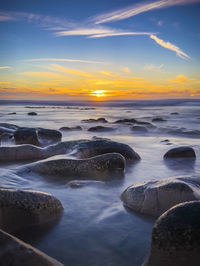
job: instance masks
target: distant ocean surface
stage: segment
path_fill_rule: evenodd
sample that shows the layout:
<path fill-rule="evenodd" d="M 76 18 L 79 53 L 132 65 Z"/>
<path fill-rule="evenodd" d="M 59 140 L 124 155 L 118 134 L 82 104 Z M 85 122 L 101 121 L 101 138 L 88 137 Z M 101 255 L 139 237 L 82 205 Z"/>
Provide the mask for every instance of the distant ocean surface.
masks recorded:
<path fill-rule="evenodd" d="M 66 103 L 58 102 L 0 101 L 0 123 L 8 123 L 23 127 L 40 127 L 58 130 L 62 127 L 69 127 L 82 126 L 82 131 L 62 131 L 63 141 L 81 139 L 85 138 L 90 139 L 95 136 L 107 138 L 130 145 L 141 157 L 141 161 L 126 170 L 123 180 L 112 180 L 103 185 L 96 183 L 76 189 L 72 189 L 62 182 L 49 182 L 36 174 L 21 181 L 14 176 L 1 179 L 0 187 L 5 187 L 21 189 L 32 189 L 51 193 L 61 201 L 64 207 L 64 213 L 59 222 L 50 229 L 37 227 L 29 231 L 25 230 L 18 233 L 19 237 L 66 265 L 75 266 L 128 266 L 141 265 L 148 254 L 151 238 L 151 232 L 154 220 L 131 212 L 124 207 L 120 199 L 121 193 L 130 185 L 153 179 L 161 179 L 171 177 L 200 175 L 200 100 L 162 100 L 158 101 L 134 101 L 98 102 L 94 103 L 88 102 L 71 102 Z M 166 164 L 163 159 L 163 155 L 170 149 L 179 146 L 190 146 L 194 148 L 197 158 L 193 165 L 189 165 L 180 163 Z M 140 122 L 140 128 L 133 130 L 130 123 L 113 123 L 118 119 L 131 119 L 135 119 Z M 114 128 L 113 132 L 91 132 L 87 129 L 98 125 Z M 21 163 L 4 163 L 0 163 L 1 172 L 7 169 L 15 169 Z M 82 122 L 82 120 L 91 118 L 95 119 L 104 117 L 109 123 L 96 122 L 92 123 Z M 4 140 L 1 145 L 12 145 L 12 141 Z M 27 112 L 36 112 L 37 116 L 29 116 Z M 146 124 L 141 122 L 151 123 Z"/>

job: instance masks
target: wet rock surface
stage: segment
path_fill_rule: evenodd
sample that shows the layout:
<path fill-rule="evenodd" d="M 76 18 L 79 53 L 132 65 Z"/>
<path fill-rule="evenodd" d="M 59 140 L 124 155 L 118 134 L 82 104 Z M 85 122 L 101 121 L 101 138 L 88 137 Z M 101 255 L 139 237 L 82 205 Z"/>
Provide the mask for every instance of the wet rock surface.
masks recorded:
<path fill-rule="evenodd" d="M 191 177 L 183 178 L 173 178 L 158 180 L 147 181 L 141 184 L 132 185 L 125 190 L 122 194 L 121 198 L 125 206 L 126 206 L 134 211 L 144 214 L 148 215 L 157 216 L 161 214 L 173 206 L 179 203 L 189 201 L 200 199 L 200 187 L 199 189 L 200 182 L 200 178 L 196 177 L 190 178 Z"/>
<path fill-rule="evenodd" d="M 0 230 L 0 265 L 2 266 L 6 266 L 10 265 L 15 266 L 61 266 L 64 265 L 57 261 L 40 251 L 22 241 L 15 237 L 7 233 L 2 230 Z"/>
<path fill-rule="evenodd" d="M 96 127 L 92 127 L 88 129 L 88 131 L 95 132 L 110 132 L 115 130 L 115 128 L 110 127 L 98 126 L 94 126 Z"/>
<path fill-rule="evenodd" d="M 186 146 L 182 147 L 180 147 L 174 148 L 168 151 L 164 156 L 165 159 L 170 158 L 196 158 L 196 155 L 194 149 L 190 147 Z"/>
<path fill-rule="evenodd" d="M 104 123 L 108 123 L 108 122 L 105 118 L 101 117 L 102 118 L 94 119 L 85 119 L 80 122 L 91 123 L 99 122 Z"/>
<path fill-rule="evenodd" d="M 62 205 L 59 200 L 50 194 L 36 191 L 21 190 L 7 189 L 0 189 L 0 228 L 8 232 L 14 232 L 19 229 L 33 225 L 39 224 L 46 223 L 54 219 L 60 215 L 63 209 Z"/>
<path fill-rule="evenodd" d="M 58 130 L 65 131 L 77 131 L 82 130 L 82 127 L 81 126 L 78 126 L 74 127 L 62 127 Z"/>
<path fill-rule="evenodd" d="M 166 266 L 170 265 L 175 266 L 186 266 L 190 265 L 199 266 L 200 256 L 200 201 L 193 201 L 191 202 L 179 204 L 175 206 L 167 211 L 155 222 L 152 234 L 152 240 L 150 254 L 144 266 L 153 266 L 157 265 Z"/>
<path fill-rule="evenodd" d="M 103 139 L 99 139 L 101 140 L 96 140 L 83 143 L 80 143 L 77 147 L 74 153 L 74 155 L 78 158 L 82 159 L 91 157 L 102 154 L 111 153 L 119 153 L 128 161 L 136 161 L 140 160 L 140 157 L 129 145 L 117 142 L 107 140 Z"/>
<path fill-rule="evenodd" d="M 32 128 L 21 128 L 19 129 L 14 132 L 14 136 L 15 142 L 17 145 L 22 144 L 33 144 L 31 145 L 39 146 L 39 142 L 37 134 L 36 129 Z"/>
<path fill-rule="evenodd" d="M 109 153 L 82 160 L 72 159 L 61 159 L 45 161 L 38 162 L 26 165 L 18 169 L 17 173 L 21 174 L 25 174 L 31 171 L 42 175 L 62 177 L 71 179 L 75 177 L 79 177 L 80 178 L 85 177 L 85 178 L 101 180 L 105 176 L 111 173 L 120 173 L 124 172 L 125 167 L 126 163 L 123 156 L 117 153 Z"/>

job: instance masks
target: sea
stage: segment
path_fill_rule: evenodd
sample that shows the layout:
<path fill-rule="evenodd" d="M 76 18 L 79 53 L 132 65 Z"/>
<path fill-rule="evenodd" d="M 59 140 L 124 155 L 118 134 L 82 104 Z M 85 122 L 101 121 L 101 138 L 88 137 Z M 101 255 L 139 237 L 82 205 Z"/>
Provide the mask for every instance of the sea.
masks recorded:
<path fill-rule="evenodd" d="M 112 140 L 130 145 L 141 157 L 140 161 L 126 168 L 123 179 L 112 179 L 105 182 L 89 182 L 78 188 L 72 188 L 67 185 L 68 179 L 62 178 L 50 180 L 44 176 L 34 175 L 21 178 L 14 175 L 4 175 L 8 170 L 16 168 L 28 162 L 0 162 L 1 174 L 0 187 L 17 189 L 36 190 L 51 193 L 60 200 L 64 208 L 62 216 L 52 224 L 46 225 L 29 227 L 16 232 L 16 236 L 66 265 L 71 266 L 135 266 L 142 265 L 149 252 L 151 240 L 151 234 L 155 218 L 138 214 L 126 208 L 120 198 L 121 193 L 129 186 L 153 179 L 161 179 L 182 176 L 200 176 L 200 100 L 179 99 L 181 100 L 139 101 L 93 102 L 68 102 L 0 101 L 0 123 L 8 123 L 23 127 L 39 127 L 58 130 L 62 127 L 69 127 L 82 126 L 82 131 L 62 131 L 62 141 L 85 139 L 91 139 L 95 137 L 108 138 Z M 162 158 L 168 150 L 180 146 L 189 146 L 194 149 L 197 157 L 194 163 L 178 160 L 168 163 Z M 138 125 L 147 128 L 134 130 L 130 123 L 114 123 L 117 119 L 134 119 L 141 122 L 150 122 L 152 126 L 143 124 Z M 92 132 L 87 129 L 98 125 L 112 127 L 116 130 L 109 132 Z M 104 117 L 109 123 L 95 122 L 91 123 L 81 121 L 87 119 L 96 119 Z M 1 141 L 1 146 L 14 145 L 10 140 Z M 36 112 L 37 116 L 29 116 L 27 112 Z M 160 117 L 164 121 L 153 120 Z M 68 154 L 63 156 L 67 158 Z"/>

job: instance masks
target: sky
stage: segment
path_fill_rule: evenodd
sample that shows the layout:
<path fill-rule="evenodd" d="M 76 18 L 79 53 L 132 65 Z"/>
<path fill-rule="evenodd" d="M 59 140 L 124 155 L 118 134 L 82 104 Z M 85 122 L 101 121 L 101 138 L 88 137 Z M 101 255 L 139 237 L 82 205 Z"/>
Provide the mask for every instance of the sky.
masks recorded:
<path fill-rule="evenodd" d="M 1 38 L 0 47 L 0 99 L 19 100 L 88 100 L 92 101 L 151 99 L 189 98 L 196 99 L 200 98 L 200 0 L 158 0 L 154 1 L 132 0 L 72 0 L 42 0 L 0 0 L 0 34 Z"/>

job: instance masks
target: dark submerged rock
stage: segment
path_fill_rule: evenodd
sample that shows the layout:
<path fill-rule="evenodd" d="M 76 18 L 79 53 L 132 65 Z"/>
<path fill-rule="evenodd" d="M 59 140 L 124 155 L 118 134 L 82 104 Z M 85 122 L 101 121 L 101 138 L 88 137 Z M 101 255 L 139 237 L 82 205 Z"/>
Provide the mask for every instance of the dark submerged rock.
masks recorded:
<path fill-rule="evenodd" d="M 179 115 L 179 113 L 177 112 L 172 112 L 171 115 Z"/>
<path fill-rule="evenodd" d="M 12 112 L 8 113 L 8 115 L 15 115 L 17 113 L 15 112 Z"/>
<path fill-rule="evenodd" d="M 28 115 L 31 116 L 36 116 L 38 114 L 35 112 L 29 112 Z"/>
<path fill-rule="evenodd" d="M 78 126 L 74 127 L 62 127 L 58 130 L 65 131 L 78 131 L 82 130 L 82 127 L 81 126 Z"/>
<path fill-rule="evenodd" d="M 155 223 L 152 234 L 152 240 L 150 254 L 144 266 L 153 266 L 157 265 L 162 266 L 189 266 L 187 265 L 197 266 L 199 265 L 200 257 L 200 201 L 191 201 L 193 202 L 179 204 L 170 209 L 161 216 L 158 219 Z"/>
<path fill-rule="evenodd" d="M 50 194 L 40 192 L 36 191 L 20 190 L 8 189 L 0 189 L 0 228 L 9 232 L 14 232 L 19 229 L 33 225 L 45 223 L 54 219 L 61 213 L 63 209 L 62 205 L 59 200 Z"/>
<path fill-rule="evenodd" d="M 135 161 L 140 160 L 140 157 L 129 145 L 117 142 L 107 140 L 103 139 L 99 139 L 101 140 L 96 140 L 83 143 L 80 143 L 77 147 L 74 153 L 74 155 L 81 159 L 88 158 L 98 155 L 102 154 L 111 153 L 119 153 L 128 161 Z"/>
<path fill-rule="evenodd" d="M 15 266 L 61 266 L 64 265 L 55 260 L 44 253 L 36 249 L 30 245 L 7 233 L 2 230 L 0 230 L 0 265 L 2 266 L 6 266 L 10 265 Z"/>
<path fill-rule="evenodd" d="M 168 121 L 162 118 L 158 117 L 157 118 L 153 118 L 152 121 L 153 122 L 164 122 Z"/>
<path fill-rule="evenodd" d="M 88 129 L 88 131 L 95 132 L 110 132 L 115 130 L 115 128 L 109 127 L 99 126 L 95 126 L 97 127 L 92 127 Z"/>
<path fill-rule="evenodd" d="M 108 123 L 108 121 L 104 118 L 100 118 L 96 119 L 86 119 L 82 120 L 82 122 L 91 123 L 100 122 L 104 123 Z"/>
<path fill-rule="evenodd" d="M 168 151 L 164 156 L 165 159 L 170 158 L 196 158 L 196 156 L 195 152 L 193 148 L 186 146 L 182 146 L 184 147 L 180 147 L 174 148 Z"/>
<path fill-rule="evenodd" d="M 121 120 L 117 120 L 113 123 L 137 123 L 137 120 L 135 119 L 119 119 Z"/>
<path fill-rule="evenodd" d="M 14 132 L 14 138 L 17 145 L 22 144 L 30 144 L 34 145 L 39 146 L 39 142 L 37 134 L 36 129 L 32 128 L 20 128 Z"/>
<path fill-rule="evenodd" d="M 148 132 L 147 128 L 142 126 L 133 126 L 132 128 L 131 126 L 131 130 L 135 132 L 139 132 L 146 133 Z"/>

